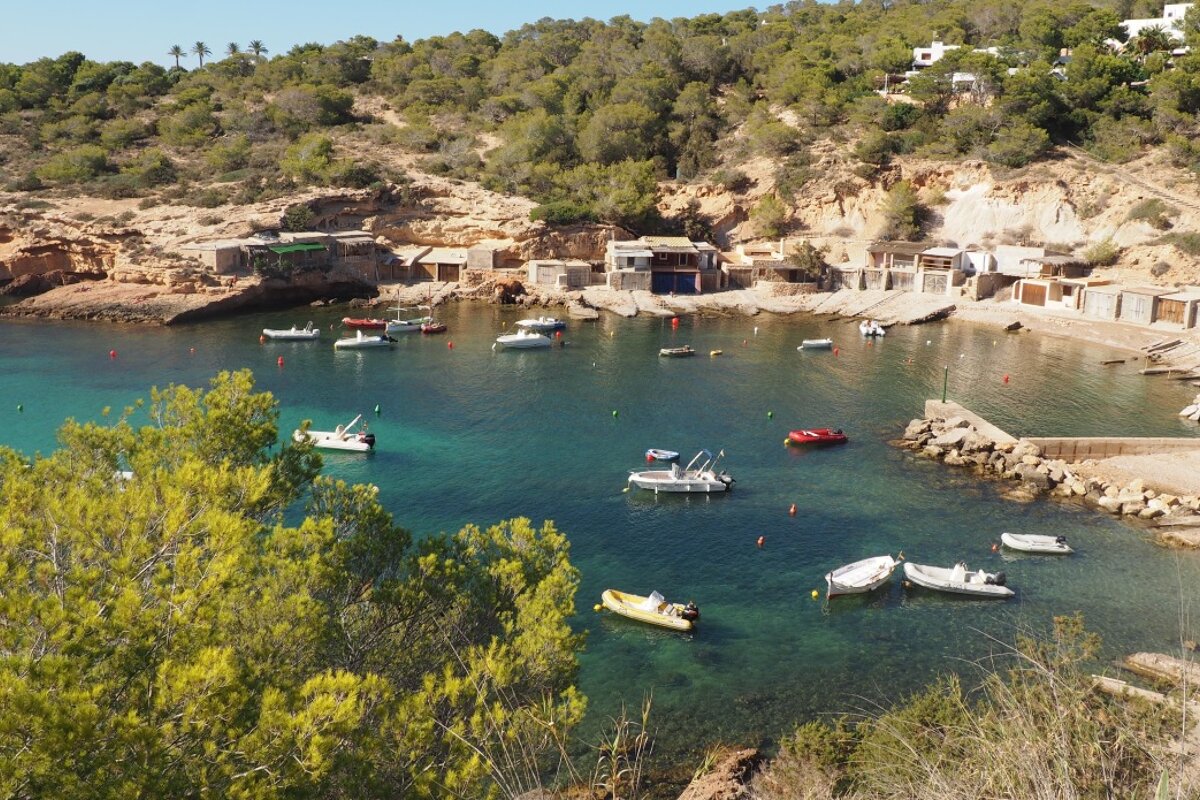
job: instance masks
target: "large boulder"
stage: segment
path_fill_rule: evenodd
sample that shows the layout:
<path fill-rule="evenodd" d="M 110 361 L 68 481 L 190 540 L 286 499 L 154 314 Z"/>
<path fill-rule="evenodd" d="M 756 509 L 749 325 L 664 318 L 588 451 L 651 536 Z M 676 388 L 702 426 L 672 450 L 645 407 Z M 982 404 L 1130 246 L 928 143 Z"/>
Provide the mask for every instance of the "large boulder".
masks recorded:
<path fill-rule="evenodd" d="M 930 420 L 917 418 L 910 421 L 904 430 L 903 438 L 909 440 L 915 440 L 920 436 L 930 431 L 932 424 Z"/>
<path fill-rule="evenodd" d="M 1042 490 L 1049 490 L 1053 485 L 1048 475 L 1040 471 L 1037 467 L 1029 465 L 1021 465 L 1016 470 L 1017 475 L 1022 482 L 1031 484 Z"/>
<path fill-rule="evenodd" d="M 975 431 L 969 431 L 967 435 L 961 440 L 960 449 L 964 454 L 990 452 L 994 446 L 994 442 L 986 436 Z"/>
<path fill-rule="evenodd" d="M 972 432 L 965 428 L 954 428 L 946 431 L 931 441 L 933 445 L 944 448 L 958 448 L 963 442 Z"/>

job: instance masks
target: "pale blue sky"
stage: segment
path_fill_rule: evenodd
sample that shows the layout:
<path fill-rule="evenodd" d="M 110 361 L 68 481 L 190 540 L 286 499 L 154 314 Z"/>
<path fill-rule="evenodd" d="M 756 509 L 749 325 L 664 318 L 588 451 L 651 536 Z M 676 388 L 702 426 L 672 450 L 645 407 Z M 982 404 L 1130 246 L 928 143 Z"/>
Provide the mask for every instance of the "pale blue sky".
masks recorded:
<path fill-rule="evenodd" d="M 640 20 L 686 16 L 748 8 L 750 3 L 731 0 L 657 0 L 653 3 L 619 0 L 430 0 L 421 3 L 408 0 L 325 0 L 181 0 L 6 0 L 0 31 L 0 62 L 22 63 L 76 49 L 94 60 L 154 61 L 168 66 L 174 61 L 164 54 L 173 43 L 188 49 L 197 40 L 204 41 L 218 58 L 230 41 L 244 45 L 251 39 L 261 39 L 272 54 L 286 52 L 293 44 L 314 41 L 328 44 L 361 33 L 388 42 L 399 34 L 409 40 L 479 28 L 499 34 L 544 17 L 609 19 L 623 13 Z M 185 66 L 195 66 L 195 57 L 188 57 Z"/>

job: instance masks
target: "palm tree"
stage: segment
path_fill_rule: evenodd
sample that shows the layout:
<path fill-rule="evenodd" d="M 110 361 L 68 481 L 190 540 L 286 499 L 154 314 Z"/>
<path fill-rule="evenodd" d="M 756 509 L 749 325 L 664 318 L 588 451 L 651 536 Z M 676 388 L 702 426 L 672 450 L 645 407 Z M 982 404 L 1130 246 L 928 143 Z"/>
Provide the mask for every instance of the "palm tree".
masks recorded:
<path fill-rule="evenodd" d="M 241 52 L 240 46 L 235 42 L 230 42 L 226 48 L 226 52 L 227 56 L 232 57 L 239 55 Z"/>
<path fill-rule="evenodd" d="M 248 51 L 253 54 L 256 59 L 259 58 L 268 52 L 268 50 L 260 40 L 252 40 L 247 47 Z"/>
<path fill-rule="evenodd" d="M 1142 60 L 1151 53 L 1159 51 L 1169 51 L 1173 48 L 1174 44 L 1171 34 L 1160 26 L 1152 26 L 1144 29 L 1134 38 L 1133 45 L 1136 53 L 1142 56 Z"/>
<path fill-rule="evenodd" d="M 211 51 L 205 43 L 201 41 L 197 41 L 192 47 L 190 52 L 198 56 L 199 58 L 200 67 L 203 67 L 204 62 L 203 60 L 206 55 L 211 55 Z"/>
<path fill-rule="evenodd" d="M 172 45 L 167 54 L 175 59 L 175 68 L 180 68 L 179 59 L 187 53 L 177 44 L 176 45 Z"/>

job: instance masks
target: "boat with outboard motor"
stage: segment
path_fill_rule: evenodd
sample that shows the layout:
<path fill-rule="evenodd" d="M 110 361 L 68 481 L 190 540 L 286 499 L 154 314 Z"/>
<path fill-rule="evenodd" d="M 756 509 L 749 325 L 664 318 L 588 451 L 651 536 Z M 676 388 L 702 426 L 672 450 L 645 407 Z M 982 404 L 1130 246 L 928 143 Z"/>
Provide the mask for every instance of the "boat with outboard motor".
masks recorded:
<path fill-rule="evenodd" d="M 1066 537 L 1061 535 L 1018 534 L 1003 531 L 1000 538 L 1003 545 L 1014 550 L 1031 553 L 1060 555 L 1074 553 L 1073 549 L 1067 545 Z"/>
<path fill-rule="evenodd" d="M 385 329 L 387 333 L 416 332 L 422 330 L 422 325 L 433 322 L 433 317 L 427 314 L 405 318 L 400 317 L 402 311 L 419 311 L 423 308 L 431 308 L 427 306 L 416 306 L 406 307 L 398 306 L 391 308 L 395 313 L 395 318 L 387 321 Z"/>
<path fill-rule="evenodd" d="M 515 333 L 498 336 L 493 345 L 494 350 L 498 344 L 503 348 L 520 349 L 547 348 L 552 346 L 553 342 L 550 338 L 534 331 L 522 328 Z"/>
<path fill-rule="evenodd" d="M 262 329 L 262 335 L 268 339 L 286 341 L 310 341 L 318 339 L 320 335 L 320 329 L 314 327 L 313 323 L 309 321 L 304 328 L 298 328 L 294 325 L 289 329 Z"/>
<path fill-rule="evenodd" d="M 692 631 L 695 623 L 700 617 L 699 608 L 691 601 L 687 605 L 669 602 L 655 590 L 648 596 L 641 596 L 612 589 L 605 589 L 601 599 L 603 607 L 619 615 L 638 621 L 679 631 Z"/>
<path fill-rule="evenodd" d="M 881 337 L 886 335 L 886 329 L 880 325 L 876 320 L 863 320 L 859 326 L 860 333 L 864 336 L 869 337 Z"/>
<path fill-rule="evenodd" d="M 387 320 L 378 318 L 357 318 L 343 317 L 342 322 L 343 326 L 348 328 L 362 330 L 385 330 L 387 326 Z"/>
<path fill-rule="evenodd" d="M 964 562 L 957 562 L 953 568 L 945 568 L 909 563 L 904 564 L 905 577 L 912 583 L 922 587 L 938 591 L 974 596 L 994 598 L 1007 598 L 1016 594 L 1013 590 L 1005 586 L 1006 576 L 1004 572 L 988 573 L 982 570 L 970 572 Z"/>
<path fill-rule="evenodd" d="M 334 431 L 319 431 L 300 429 L 296 429 L 293 434 L 293 439 L 297 442 L 310 442 L 317 448 L 359 452 L 366 452 L 372 450 L 375 445 L 375 434 L 367 432 L 367 425 L 364 421 L 358 430 L 354 430 L 355 426 L 363 419 L 360 413 L 349 423 L 345 425 L 338 425 Z"/>
<path fill-rule="evenodd" d="M 841 595 L 871 592 L 889 580 L 897 565 L 901 563 L 903 556 L 902 552 L 896 559 L 890 555 L 871 557 L 840 567 L 826 574 L 827 588 L 827 598 Z"/>
<path fill-rule="evenodd" d="M 843 443 L 848 441 L 847 435 L 839 428 L 813 428 L 809 429 L 800 429 L 789 431 L 785 444 L 799 445 L 804 444 L 815 444 L 819 445 Z"/>
<path fill-rule="evenodd" d="M 536 318 L 519 320 L 514 324 L 520 328 L 535 331 L 552 331 L 566 328 L 566 322 L 557 318 L 546 316 L 541 316 Z"/>
<path fill-rule="evenodd" d="M 390 347 L 396 340 L 385 334 L 372 335 L 366 334 L 360 329 L 355 331 L 355 337 L 342 338 L 334 342 L 335 349 L 365 349 L 383 347 Z"/>
<path fill-rule="evenodd" d="M 690 345 L 668 348 L 661 348 L 658 354 L 662 357 L 680 358 L 678 357 L 690 357 L 695 355 L 695 350 Z"/>
<path fill-rule="evenodd" d="M 679 452 L 655 448 L 648 448 L 645 454 L 646 460 L 650 462 L 654 461 L 677 462 L 680 456 Z"/>
<path fill-rule="evenodd" d="M 718 493 L 728 491 L 735 481 L 726 471 L 716 472 L 717 463 L 724 454 L 723 450 L 715 456 L 708 450 L 702 450 L 682 469 L 678 463 L 672 463 L 668 470 L 632 471 L 628 479 L 629 486 L 660 492 L 683 493 Z"/>
<path fill-rule="evenodd" d="M 828 349 L 833 349 L 833 342 L 832 338 L 822 338 L 820 339 L 808 339 L 802 340 L 802 344 L 796 349 L 801 351 L 805 350 Z"/>

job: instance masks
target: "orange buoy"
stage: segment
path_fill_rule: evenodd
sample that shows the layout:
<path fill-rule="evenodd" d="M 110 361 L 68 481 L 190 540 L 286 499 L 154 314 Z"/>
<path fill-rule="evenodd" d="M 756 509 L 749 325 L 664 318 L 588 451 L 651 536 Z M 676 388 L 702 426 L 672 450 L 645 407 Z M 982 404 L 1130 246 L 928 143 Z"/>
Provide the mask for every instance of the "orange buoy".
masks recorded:
<path fill-rule="evenodd" d="M 648 453 L 647 453 L 645 457 L 647 463 L 653 463 L 654 459 L 654 456 Z"/>
<path fill-rule="evenodd" d="M 453 341 L 449 341 L 447 344 L 448 349 L 452 350 L 454 348 L 454 344 Z"/>
<path fill-rule="evenodd" d="M 284 357 L 280 355 L 277 359 L 277 364 L 280 368 L 284 366 Z"/>
<path fill-rule="evenodd" d="M 797 506 L 794 502 L 790 507 L 788 512 L 790 516 L 795 516 L 797 513 Z"/>
<path fill-rule="evenodd" d="M 757 547 L 761 549 L 764 545 L 765 541 L 765 536 L 760 535 L 756 541 Z"/>
<path fill-rule="evenodd" d="M 1004 384 L 1008 384 L 1010 380 L 1010 376 L 1007 374 L 1005 374 L 1002 379 Z"/>
<path fill-rule="evenodd" d="M 840 352 L 840 349 L 834 346 L 833 351 L 834 356 L 838 356 Z"/>
<path fill-rule="evenodd" d="M 109 355 L 110 359 L 115 359 L 117 356 L 117 352 L 114 348 L 109 351 Z"/>
<path fill-rule="evenodd" d="M 264 344 L 266 340 L 266 339 L 265 335 L 261 334 L 260 333 L 259 340 L 260 344 Z"/>
<path fill-rule="evenodd" d="M 997 544 L 993 543 L 991 546 L 991 551 L 994 552 L 998 552 L 999 548 Z"/>
<path fill-rule="evenodd" d="M 671 321 L 672 328 L 678 328 L 679 324 L 679 318 L 677 317 L 673 317 Z"/>
<path fill-rule="evenodd" d="M 562 332 L 563 331 L 559 330 L 555 332 L 555 337 L 560 340 L 562 336 Z"/>

